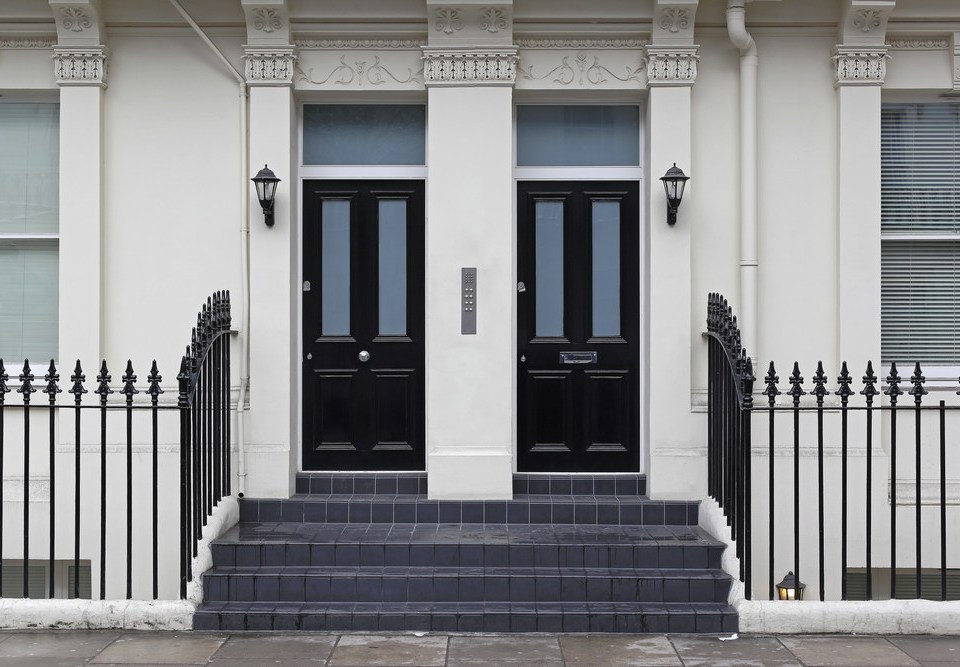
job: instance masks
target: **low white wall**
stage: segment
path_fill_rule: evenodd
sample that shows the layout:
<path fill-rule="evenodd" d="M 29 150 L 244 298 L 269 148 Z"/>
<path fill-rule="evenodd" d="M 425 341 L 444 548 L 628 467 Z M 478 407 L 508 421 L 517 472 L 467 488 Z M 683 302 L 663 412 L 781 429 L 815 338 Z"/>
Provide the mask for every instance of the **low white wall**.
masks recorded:
<path fill-rule="evenodd" d="M 116 628 L 136 630 L 190 630 L 196 606 L 202 601 L 202 585 L 199 576 L 212 566 L 211 543 L 239 521 L 239 503 L 233 496 L 220 501 L 203 530 L 197 556 L 193 560 L 193 581 L 188 584 L 186 600 L 45 600 L 0 598 L 0 629 L 95 629 Z"/>
<path fill-rule="evenodd" d="M 734 605 L 739 615 L 740 633 L 773 634 L 921 634 L 960 635 L 960 601 L 945 602 L 922 600 L 894 600 L 859 602 L 827 602 L 811 601 L 793 602 L 740 600 Z"/>

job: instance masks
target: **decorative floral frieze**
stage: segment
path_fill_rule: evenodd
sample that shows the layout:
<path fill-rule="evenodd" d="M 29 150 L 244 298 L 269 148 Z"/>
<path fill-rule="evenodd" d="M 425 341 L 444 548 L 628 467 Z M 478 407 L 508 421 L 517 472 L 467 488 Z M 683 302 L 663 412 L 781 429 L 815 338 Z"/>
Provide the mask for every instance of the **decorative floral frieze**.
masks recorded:
<path fill-rule="evenodd" d="M 294 43 L 299 49 L 314 50 L 358 50 L 362 49 L 385 50 L 407 50 L 418 49 L 425 45 L 425 40 L 396 40 L 374 39 L 350 39 L 346 40 L 334 39 L 310 39 L 308 40 L 298 40 Z"/>
<path fill-rule="evenodd" d="M 521 39 L 514 41 L 518 47 L 528 49 L 592 49 L 596 50 L 609 49 L 639 49 L 645 47 L 650 41 L 643 39 L 574 39 L 570 40 L 558 39 Z"/>
<path fill-rule="evenodd" d="M 647 47 L 647 82 L 649 86 L 666 86 L 691 85 L 696 81 L 699 56 L 696 51 L 696 47 L 683 48 L 677 47 L 665 48 Z"/>
<path fill-rule="evenodd" d="M 862 33 L 868 33 L 883 26 L 884 12 L 878 9 L 860 9 L 854 14 L 853 23 L 854 27 L 859 29 Z"/>
<path fill-rule="evenodd" d="M 248 84 L 255 85 L 290 85 L 293 81 L 295 57 L 293 51 L 248 51 L 244 57 L 246 79 Z"/>
<path fill-rule="evenodd" d="M 516 81 L 517 57 L 516 49 L 476 50 L 424 49 L 424 85 L 441 84 L 478 85 L 511 85 Z"/>
<path fill-rule="evenodd" d="M 521 78 L 526 80 L 537 81 L 547 80 L 565 86 L 571 86 L 575 84 L 579 87 L 598 86 L 608 82 L 610 77 L 622 82 L 632 81 L 643 82 L 644 67 L 642 63 L 636 66 L 626 66 L 622 76 L 601 64 L 600 57 L 596 55 L 590 56 L 584 51 L 580 51 L 573 56 L 562 56 L 559 64 L 546 72 L 540 73 L 534 70 L 534 65 L 524 67 L 518 64 L 518 71 Z"/>
<path fill-rule="evenodd" d="M 950 44 L 950 40 L 946 38 L 899 38 L 888 40 L 888 45 L 890 49 L 903 50 L 939 50 L 949 48 Z"/>
<path fill-rule="evenodd" d="M 77 7 L 64 7 L 59 11 L 60 22 L 63 29 L 72 32 L 82 32 L 92 27 L 93 21 L 89 14 L 83 8 Z"/>
<path fill-rule="evenodd" d="M 669 7 L 664 10 L 660 18 L 659 24 L 660 28 L 674 34 L 676 34 L 687 29 L 690 25 L 690 10 L 685 8 L 673 7 Z"/>
<path fill-rule="evenodd" d="M 60 85 L 104 85 L 106 81 L 106 54 L 104 49 L 73 49 L 71 50 L 56 50 L 53 56 L 56 82 Z"/>
<path fill-rule="evenodd" d="M 259 7 L 253 9 L 252 12 L 254 19 L 254 28 L 259 31 L 266 33 L 270 33 L 282 29 L 282 20 L 276 9 Z"/>
<path fill-rule="evenodd" d="M 300 68 L 296 69 L 296 81 L 303 81 L 319 86 L 327 84 L 346 87 L 353 86 L 362 87 L 366 84 L 378 86 L 391 82 L 399 84 L 410 84 L 418 87 L 423 84 L 423 68 L 414 73 L 413 68 L 407 68 L 406 76 L 397 76 L 382 64 L 379 56 L 374 56 L 373 62 L 368 65 L 368 60 L 354 60 L 348 64 L 346 56 L 342 56 L 338 59 L 340 64 L 324 76 L 315 76 L 313 68 L 304 72 Z"/>
<path fill-rule="evenodd" d="M 836 68 L 836 85 L 880 85 L 885 81 L 887 53 L 885 49 L 864 49 L 839 47 L 833 57 Z"/>
<path fill-rule="evenodd" d="M 435 15 L 434 29 L 447 35 L 451 35 L 455 32 L 463 29 L 463 22 L 460 10 L 456 8 L 444 7 L 436 10 Z"/>
<path fill-rule="evenodd" d="M 48 49 L 53 47 L 58 41 L 54 39 L 0 39 L 0 49 Z"/>
<path fill-rule="evenodd" d="M 479 26 L 480 30 L 494 34 L 506 29 L 508 24 L 506 13 L 503 9 L 496 7 L 487 7 L 480 10 L 479 19 L 480 17 Z"/>

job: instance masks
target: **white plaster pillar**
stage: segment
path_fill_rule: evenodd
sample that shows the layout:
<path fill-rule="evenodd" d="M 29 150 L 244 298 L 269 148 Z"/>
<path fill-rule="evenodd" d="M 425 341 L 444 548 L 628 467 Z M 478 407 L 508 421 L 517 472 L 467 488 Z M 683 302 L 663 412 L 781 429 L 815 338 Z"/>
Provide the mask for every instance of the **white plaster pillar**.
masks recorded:
<path fill-rule="evenodd" d="M 692 44 L 694 16 L 697 2 L 658 3 L 655 10 L 653 41 L 647 49 L 649 94 L 647 108 L 647 155 L 648 173 L 646 198 L 649 230 L 646 261 L 648 268 L 648 310 L 645 317 L 647 348 L 646 394 L 648 398 L 646 470 L 648 478 L 648 494 L 655 498 L 697 498 L 706 494 L 705 432 L 691 414 L 691 345 L 701 346 L 700 340 L 692 340 L 692 310 L 694 301 L 691 291 L 691 222 L 685 212 L 690 210 L 689 200 L 695 195 L 697 174 L 691 162 L 691 95 L 697 72 L 697 46 Z M 675 226 L 666 223 L 667 204 L 663 186 L 659 178 L 675 163 L 690 177 Z"/>
<path fill-rule="evenodd" d="M 249 96 L 249 160 L 251 176 L 267 163 L 280 179 L 275 196 L 275 225 L 265 226 L 261 208 L 251 185 L 249 196 L 250 256 L 250 362 L 249 409 L 246 413 L 246 494 L 252 497 L 289 497 L 293 491 L 293 482 L 299 459 L 299 438 L 297 420 L 299 354 L 297 344 L 296 317 L 299 292 L 295 284 L 298 248 L 296 229 L 298 192 L 296 186 L 296 114 L 292 88 L 293 48 L 247 48 L 245 57 Z"/>
<path fill-rule="evenodd" d="M 512 137 L 512 92 L 516 71 L 516 50 L 512 45 L 510 5 L 478 7 L 467 1 L 456 7 L 435 7 L 428 1 L 431 46 L 424 47 L 424 76 L 428 91 L 428 169 L 426 214 L 427 272 L 426 319 L 427 380 L 426 455 L 430 498 L 511 498 L 515 423 L 515 249 Z M 477 267 L 477 335 L 460 334 L 460 267 Z"/>

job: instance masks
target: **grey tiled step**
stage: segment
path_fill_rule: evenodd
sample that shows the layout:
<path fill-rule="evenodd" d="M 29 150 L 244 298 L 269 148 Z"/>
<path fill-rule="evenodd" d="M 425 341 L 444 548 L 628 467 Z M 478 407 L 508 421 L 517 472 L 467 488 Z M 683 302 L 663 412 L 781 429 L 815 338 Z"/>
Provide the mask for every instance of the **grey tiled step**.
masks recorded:
<path fill-rule="evenodd" d="M 354 494 L 413 495 L 425 495 L 427 491 L 427 477 L 425 472 L 366 473 L 342 472 L 302 472 L 296 474 L 295 489 L 297 494 L 339 494 L 350 495 Z"/>
<path fill-rule="evenodd" d="M 228 531 L 211 545 L 215 567 L 308 566 L 336 566 L 537 567 L 718 568 L 724 546 L 697 526 L 616 526 L 594 525 L 570 526 L 504 525 L 337 524 L 242 523 Z"/>
<path fill-rule="evenodd" d="M 550 495 L 616 496 L 620 497 L 635 496 L 642 496 L 646 494 L 646 476 L 638 474 L 553 474 L 536 473 L 515 473 L 513 479 L 513 495 Z"/>
<path fill-rule="evenodd" d="M 699 503 L 683 501 L 659 501 L 636 496 L 525 495 L 506 501 L 444 501 L 430 500 L 424 495 L 362 495 L 308 494 L 282 500 L 243 498 L 240 503 L 240 520 L 244 522 L 341 523 L 426 523 L 464 523 L 582 525 L 697 525 Z"/>
<path fill-rule="evenodd" d="M 310 603 L 263 603 L 214 602 L 205 604 L 194 614 L 194 630 L 335 631 L 541 632 L 728 633 L 737 632 L 737 616 L 733 608 L 721 603 L 612 603 L 552 602 L 546 603 L 432 602 L 384 603 L 380 602 Z"/>
<path fill-rule="evenodd" d="M 206 601 L 359 602 L 551 602 L 724 602 L 730 588 L 730 577 L 717 570 L 691 569 L 573 568 L 343 567 L 262 567 L 258 568 L 215 568 L 202 575 L 204 595 Z"/>

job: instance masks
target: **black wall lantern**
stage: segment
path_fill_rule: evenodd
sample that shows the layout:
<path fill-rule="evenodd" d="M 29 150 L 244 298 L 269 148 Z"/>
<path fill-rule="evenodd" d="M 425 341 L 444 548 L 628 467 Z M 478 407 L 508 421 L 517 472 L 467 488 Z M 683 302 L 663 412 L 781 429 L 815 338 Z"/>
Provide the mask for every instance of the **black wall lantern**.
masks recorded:
<path fill-rule="evenodd" d="M 805 587 L 803 583 L 798 580 L 791 570 L 776 586 L 779 600 L 793 600 L 798 601 L 802 600 Z"/>
<path fill-rule="evenodd" d="M 265 223 L 268 227 L 272 227 L 274 223 L 274 201 L 277 184 L 281 181 L 266 165 L 251 179 L 255 185 L 258 198 L 264 214 Z"/>
<path fill-rule="evenodd" d="M 668 207 L 667 214 L 667 224 L 674 225 L 677 220 L 677 211 L 682 199 L 686 181 L 690 178 L 674 163 L 673 165 L 660 180 L 663 182 L 666 194 Z"/>

